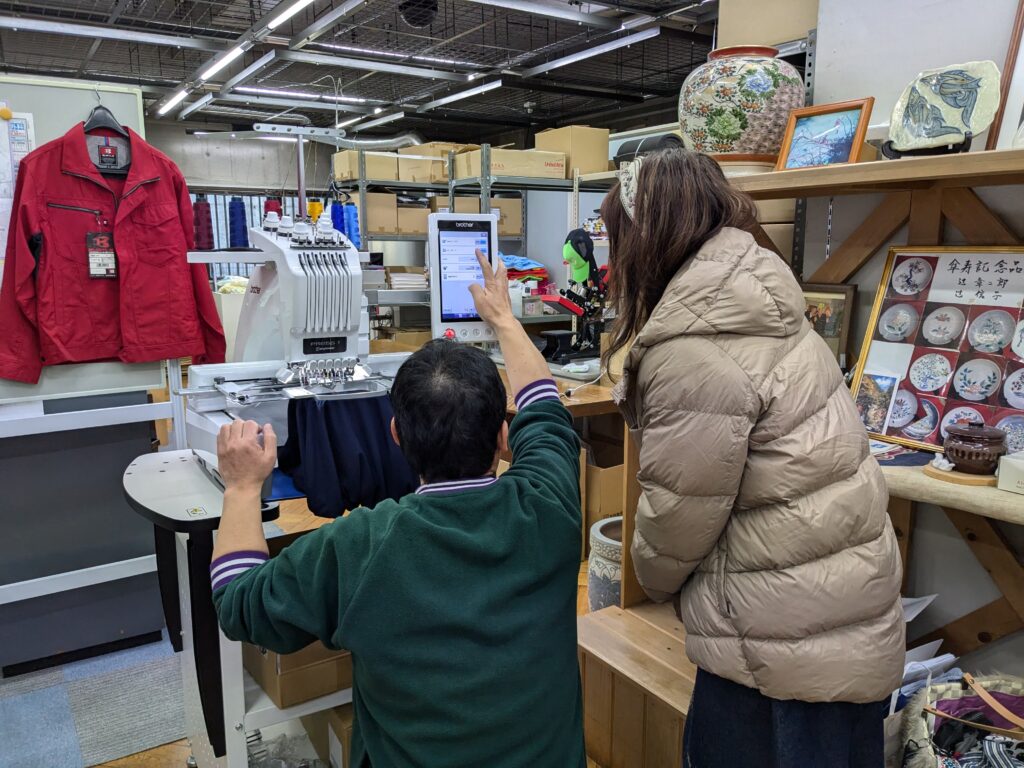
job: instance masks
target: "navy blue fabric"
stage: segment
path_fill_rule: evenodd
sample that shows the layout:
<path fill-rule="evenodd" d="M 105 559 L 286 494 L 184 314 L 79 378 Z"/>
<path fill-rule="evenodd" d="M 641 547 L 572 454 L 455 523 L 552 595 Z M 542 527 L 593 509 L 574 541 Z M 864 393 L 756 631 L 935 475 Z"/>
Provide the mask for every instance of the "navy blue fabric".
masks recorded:
<path fill-rule="evenodd" d="M 882 768 L 884 761 L 883 725 L 886 704 L 818 703 L 774 700 L 755 690 L 698 669 L 694 691 L 686 721 L 684 739 L 684 768 L 737 768 L 742 765 L 762 768 Z"/>
<path fill-rule="evenodd" d="M 296 488 L 304 493 L 311 511 L 318 516 L 335 517 L 359 506 L 372 507 L 386 499 L 398 499 L 418 487 L 418 479 L 390 435 L 390 424 L 393 414 L 389 399 L 383 396 L 365 398 L 320 401 L 313 398 L 290 400 L 288 412 L 288 439 L 278 452 L 279 468 L 293 479 Z"/>

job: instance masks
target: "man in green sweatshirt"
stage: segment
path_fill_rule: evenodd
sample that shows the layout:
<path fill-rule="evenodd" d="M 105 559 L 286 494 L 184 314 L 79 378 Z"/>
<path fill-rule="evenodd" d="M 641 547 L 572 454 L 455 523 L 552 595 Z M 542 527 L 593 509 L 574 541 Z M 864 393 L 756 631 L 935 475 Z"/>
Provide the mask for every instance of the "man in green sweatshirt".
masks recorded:
<path fill-rule="evenodd" d="M 585 768 L 575 612 L 581 519 L 577 436 L 545 362 L 511 312 L 504 266 L 495 271 L 480 257 L 485 281 L 472 289 L 479 315 L 495 329 L 519 411 L 509 428 L 505 420 L 506 392 L 495 366 L 481 351 L 449 342 L 431 342 L 402 365 L 390 393 L 395 415 L 391 432 L 423 483 L 414 495 L 360 509 L 304 536 L 270 561 L 260 521 L 260 487 L 276 461 L 276 439 L 270 426 L 248 422 L 225 426 L 219 437 L 219 468 L 226 485 L 222 517 L 211 566 L 214 602 L 225 635 L 283 653 L 293 652 L 318 639 L 331 648 L 347 648 L 353 653 L 355 723 L 351 760 L 353 768 L 498 768 L 502 767 Z M 500 480 L 494 477 L 498 454 L 509 446 L 514 459 Z"/>

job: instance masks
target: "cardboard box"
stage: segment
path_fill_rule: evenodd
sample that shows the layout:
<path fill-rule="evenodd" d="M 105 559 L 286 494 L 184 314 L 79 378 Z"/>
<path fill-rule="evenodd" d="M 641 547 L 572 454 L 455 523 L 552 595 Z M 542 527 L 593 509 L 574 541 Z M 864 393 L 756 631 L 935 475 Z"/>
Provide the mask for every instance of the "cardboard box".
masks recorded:
<path fill-rule="evenodd" d="M 480 213 L 480 196 L 456 196 L 455 201 L 454 212 L 461 213 L 471 213 L 476 214 Z M 449 197 L 446 195 L 440 195 L 429 198 L 430 212 L 445 213 L 452 212 L 452 208 L 449 204 Z"/>
<path fill-rule="evenodd" d="M 427 208 L 419 208 L 397 207 L 397 225 L 399 234 L 408 235 L 426 235 L 428 232 L 428 216 L 431 211 Z"/>
<path fill-rule="evenodd" d="M 433 338 L 430 330 L 418 329 L 413 328 L 409 329 L 397 328 L 382 328 L 379 332 L 381 337 L 395 344 L 400 345 L 406 348 L 418 349 L 428 342 Z"/>
<path fill-rule="evenodd" d="M 499 236 L 519 236 L 523 234 L 523 203 L 521 198 L 506 198 L 490 198 L 491 212 L 499 213 L 498 224 L 498 230 Z"/>
<path fill-rule="evenodd" d="M 584 126 L 569 126 L 561 128 L 551 129 L 538 133 L 535 138 L 536 149 L 546 151 L 561 152 L 565 154 L 565 178 L 573 178 L 573 169 L 578 169 L 581 174 L 603 172 L 608 169 L 609 155 L 609 130 Z"/>
<path fill-rule="evenodd" d="M 358 213 L 360 223 L 365 222 L 365 231 L 369 234 L 377 233 L 384 234 L 394 234 L 398 232 L 397 195 L 389 193 L 366 193 L 366 200 L 367 212 L 360 209 Z M 359 199 L 357 195 L 354 202 L 359 206 Z"/>
<path fill-rule="evenodd" d="M 284 709 L 352 686 L 352 660 L 349 651 L 336 651 L 328 649 L 319 641 L 295 653 L 282 655 L 243 643 L 242 648 L 243 666 L 278 708 Z"/>
<path fill-rule="evenodd" d="M 548 152 L 537 150 L 517 150 L 492 148 L 490 152 L 491 156 L 491 174 L 495 176 L 510 176 L 557 179 L 564 179 L 566 172 L 565 154 L 561 152 Z M 478 149 L 461 151 L 456 157 L 455 170 L 457 179 L 479 177 L 481 173 L 482 152 Z"/>
<path fill-rule="evenodd" d="M 301 722 L 319 759 L 333 768 L 348 768 L 350 761 L 351 742 L 354 713 L 352 704 L 341 706 L 301 717 Z"/>
<path fill-rule="evenodd" d="M 1002 490 L 1020 494 L 1024 494 L 1024 453 L 1018 453 L 1006 455 L 1000 458 L 999 462 L 997 487 Z"/>
<path fill-rule="evenodd" d="M 591 438 L 587 459 L 586 472 L 585 532 L 585 550 L 589 555 L 589 532 L 591 527 L 601 520 L 623 514 L 624 492 L 624 458 L 622 445 Z"/>
<path fill-rule="evenodd" d="M 430 142 L 419 145 L 398 149 L 398 176 L 401 181 L 427 183 L 438 183 L 448 181 L 448 152 L 457 152 L 463 149 L 468 145 L 447 142 Z"/>
<path fill-rule="evenodd" d="M 366 178 L 370 180 L 388 180 L 393 181 L 398 179 L 398 164 L 396 155 L 392 153 L 365 151 Z M 334 180 L 339 181 L 357 180 L 359 176 L 359 162 L 357 150 L 345 150 L 333 154 L 333 160 Z"/>

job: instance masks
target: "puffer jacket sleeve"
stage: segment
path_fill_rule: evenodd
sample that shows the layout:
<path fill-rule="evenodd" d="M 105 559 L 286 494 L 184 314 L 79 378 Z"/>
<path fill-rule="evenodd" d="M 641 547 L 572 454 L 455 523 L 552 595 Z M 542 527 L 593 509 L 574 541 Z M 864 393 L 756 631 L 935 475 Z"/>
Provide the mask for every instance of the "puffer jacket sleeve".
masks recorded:
<path fill-rule="evenodd" d="M 744 471 L 750 433 L 760 410 L 758 393 L 746 373 L 708 337 L 682 336 L 662 343 L 646 351 L 636 373 L 635 407 L 641 438 L 638 479 L 642 488 L 631 549 L 632 561 L 640 584 L 651 599 L 662 602 L 679 592 L 688 578 L 714 550 L 731 513 Z"/>

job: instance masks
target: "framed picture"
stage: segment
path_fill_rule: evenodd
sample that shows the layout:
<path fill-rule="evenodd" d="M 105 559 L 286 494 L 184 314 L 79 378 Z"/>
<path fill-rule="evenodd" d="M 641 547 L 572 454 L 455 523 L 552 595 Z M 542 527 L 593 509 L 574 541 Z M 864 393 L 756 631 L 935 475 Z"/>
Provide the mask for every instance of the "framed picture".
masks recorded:
<path fill-rule="evenodd" d="M 799 108 L 791 111 L 776 166 L 776 170 L 807 168 L 857 162 L 863 146 L 874 101 L 873 96 L 864 99 Z"/>
<path fill-rule="evenodd" d="M 849 331 L 851 327 L 855 306 L 856 286 L 841 284 L 823 284 L 801 283 L 804 296 L 804 313 L 812 327 L 827 343 L 841 367 L 845 369 L 849 350 Z"/>
<path fill-rule="evenodd" d="M 939 246 L 935 247 L 893 247 L 890 252 L 875 300 L 852 386 L 854 397 L 871 437 L 922 449 L 941 450 L 949 425 L 957 422 L 976 421 L 1005 430 L 1010 453 L 1024 450 L 1024 247 Z M 899 380 L 884 423 L 879 425 L 887 374 Z"/>

